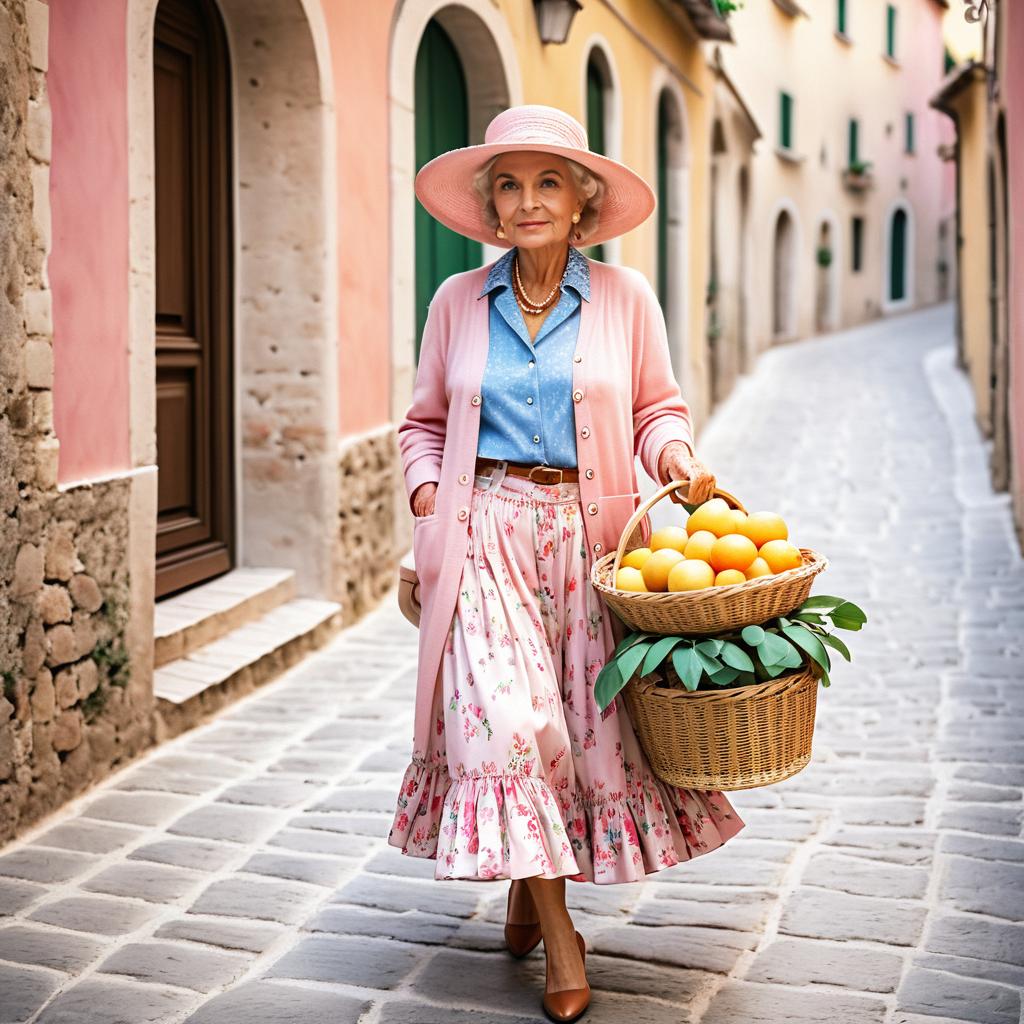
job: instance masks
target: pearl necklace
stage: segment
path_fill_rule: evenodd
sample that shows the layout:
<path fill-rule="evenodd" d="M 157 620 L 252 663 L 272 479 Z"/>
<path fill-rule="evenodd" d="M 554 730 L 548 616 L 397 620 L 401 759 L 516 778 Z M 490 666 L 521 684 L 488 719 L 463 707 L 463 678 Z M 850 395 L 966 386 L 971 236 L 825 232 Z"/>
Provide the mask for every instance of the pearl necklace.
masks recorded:
<path fill-rule="evenodd" d="M 518 304 L 523 312 L 530 313 L 536 315 L 547 309 L 553 302 L 556 294 L 564 282 L 568 267 L 568 259 L 562 276 L 542 302 L 538 303 L 527 295 L 520 276 L 518 254 L 514 261 L 514 280 L 515 286 L 513 290 Z"/>

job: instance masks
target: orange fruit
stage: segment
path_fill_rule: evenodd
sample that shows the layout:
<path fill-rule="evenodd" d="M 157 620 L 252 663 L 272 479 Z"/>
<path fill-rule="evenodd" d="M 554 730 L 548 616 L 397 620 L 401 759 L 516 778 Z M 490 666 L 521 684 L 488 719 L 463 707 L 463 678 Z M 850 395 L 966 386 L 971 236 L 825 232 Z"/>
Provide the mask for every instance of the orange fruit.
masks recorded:
<path fill-rule="evenodd" d="M 650 548 L 642 547 L 633 550 L 624 555 L 620 563 L 620 567 L 627 567 L 641 570 L 643 565 L 652 553 Z"/>
<path fill-rule="evenodd" d="M 713 545 L 709 562 L 717 573 L 727 569 L 733 569 L 743 572 L 758 556 L 758 550 L 752 541 L 747 537 L 740 534 L 729 534 L 717 539 Z"/>
<path fill-rule="evenodd" d="M 645 585 L 642 573 L 639 569 L 632 567 L 625 567 L 619 569 L 615 579 L 615 585 L 616 589 L 624 591 L 641 592 L 646 592 L 647 589 Z"/>
<path fill-rule="evenodd" d="M 649 546 L 651 551 L 667 548 L 671 548 L 682 553 L 686 545 L 688 538 L 687 532 L 682 526 L 668 526 L 656 530 L 650 535 Z"/>
<path fill-rule="evenodd" d="M 686 558 L 709 561 L 711 550 L 717 538 L 715 534 L 707 530 L 699 530 L 689 536 L 684 552 Z"/>
<path fill-rule="evenodd" d="M 646 560 L 641 571 L 645 585 L 649 591 L 666 591 L 669 572 L 675 564 L 684 560 L 682 553 L 673 548 L 663 548 L 652 553 L 650 557 Z"/>
<path fill-rule="evenodd" d="M 728 585 L 746 582 L 746 577 L 743 572 L 735 569 L 726 569 L 717 573 L 714 582 L 715 585 Z"/>
<path fill-rule="evenodd" d="M 767 542 L 759 549 L 758 554 L 768 565 L 772 573 L 779 573 L 802 565 L 802 557 L 798 548 L 788 541 L 780 539 L 775 539 Z"/>
<path fill-rule="evenodd" d="M 745 576 L 748 580 L 759 577 L 773 574 L 768 564 L 762 557 L 758 556 L 745 571 Z"/>
<path fill-rule="evenodd" d="M 748 517 L 747 512 L 737 509 L 730 509 L 730 514 L 732 518 L 732 528 L 726 533 L 737 533 L 744 534 L 743 526 Z"/>
<path fill-rule="evenodd" d="M 715 580 L 715 572 L 707 562 L 697 559 L 683 559 L 675 564 L 670 571 L 668 577 L 668 589 L 675 592 L 697 590 L 712 586 Z"/>
<path fill-rule="evenodd" d="M 733 523 L 732 510 L 724 498 L 712 498 L 698 506 L 689 517 L 686 524 L 687 532 L 692 536 L 694 532 L 701 530 L 707 530 L 719 537 L 731 532 Z"/>
<path fill-rule="evenodd" d="M 761 511 L 749 515 L 738 531 L 751 539 L 759 549 L 766 543 L 773 540 L 788 540 L 788 528 L 781 516 L 771 512 Z"/>

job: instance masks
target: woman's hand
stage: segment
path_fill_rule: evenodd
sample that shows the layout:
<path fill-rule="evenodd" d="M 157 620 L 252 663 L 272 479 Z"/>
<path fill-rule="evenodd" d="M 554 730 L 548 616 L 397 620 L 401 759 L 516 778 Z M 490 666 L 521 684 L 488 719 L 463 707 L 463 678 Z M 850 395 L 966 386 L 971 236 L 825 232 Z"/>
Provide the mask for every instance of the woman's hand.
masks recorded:
<path fill-rule="evenodd" d="M 672 480 L 682 480 L 690 482 L 685 501 L 690 504 L 700 504 L 713 497 L 717 479 L 704 464 L 695 456 L 690 455 L 688 447 L 683 442 L 671 442 L 663 448 L 659 458 L 658 471 L 660 480 L 664 484 Z M 682 504 L 681 492 L 677 491 L 671 495 L 672 500 Z"/>
<path fill-rule="evenodd" d="M 437 485 L 433 482 L 425 482 L 418 487 L 412 496 L 412 505 L 415 516 L 420 518 L 434 513 Z"/>

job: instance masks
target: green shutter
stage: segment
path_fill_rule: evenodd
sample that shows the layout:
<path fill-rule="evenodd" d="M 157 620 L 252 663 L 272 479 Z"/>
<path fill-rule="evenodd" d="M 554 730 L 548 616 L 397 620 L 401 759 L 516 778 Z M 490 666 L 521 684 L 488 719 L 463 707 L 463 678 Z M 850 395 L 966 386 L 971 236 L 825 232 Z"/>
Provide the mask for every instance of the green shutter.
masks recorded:
<path fill-rule="evenodd" d="M 852 117 L 848 123 L 848 166 L 852 166 L 858 162 L 859 158 L 858 135 L 859 129 L 858 121 Z"/>
<path fill-rule="evenodd" d="M 891 236 L 890 271 L 890 293 L 889 297 L 891 301 L 898 301 L 904 299 L 906 292 L 906 246 L 907 216 L 904 210 L 898 209 L 893 216 Z"/>
<path fill-rule="evenodd" d="M 908 154 L 914 154 L 914 114 L 908 111 L 905 116 L 905 152 Z"/>
<path fill-rule="evenodd" d="M 589 147 L 592 151 L 606 155 L 605 126 L 606 122 L 604 79 L 596 65 L 593 60 L 588 62 L 587 75 L 587 127 Z M 604 248 L 601 244 L 585 248 L 586 254 L 595 260 L 604 261 Z"/>
<path fill-rule="evenodd" d="M 846 4 L 845 0 L 837 0 L 837 31 L 845 35 L 847 30 L 847 19 Z"/>
<path fill-rule="evenodd" d="M 415 170 L 440 153 L 469 144 L 468 129 L 468 98 L 465 77 L 457 52 L 449 37 L 436 21 L 430 21 L 424 33 L 417 54 L 415 70 Z M 417 320 L 415 347 L 417 362 L 428 305 L 440 283 L 452 274 L 481 265 L 482 245 L 449 229 L 436 220 L 417 202 L 415 210 L 415 250 L 416 260 L 415 289 Z"/>
<path fill-rule="evenodd" d="M 890 57 L 895 58 L 896 40 L 896 20 L 897 12 L 894 5 L 888 4 L 886 10 L 886 54 Z"/>
<path fill-rule="evenodd" d="M 862 268 L 863 246 L 864 220 L 862 217 L 856 216 L 852 218 L 851 232 L 852 242 L 851 265 L 852 271 L 859 272 Z"/>
<path fill-rule="evenodd" d="M 669 204 L 668 167 L 668 136 L 670 129 L 667 94 L 663 92 L 659 98 L 657 132 L 657 294 L 663 310 L 667 310 L 668 290 L 668 208 Z"/>
<path fill-rule="evenodd" d="M 793 100 L 791 95 L 783 91 L 780 95 L 780 127 L 779 144 L 782 149 L 791 149 L 793 140 L 792 124 Z"/>

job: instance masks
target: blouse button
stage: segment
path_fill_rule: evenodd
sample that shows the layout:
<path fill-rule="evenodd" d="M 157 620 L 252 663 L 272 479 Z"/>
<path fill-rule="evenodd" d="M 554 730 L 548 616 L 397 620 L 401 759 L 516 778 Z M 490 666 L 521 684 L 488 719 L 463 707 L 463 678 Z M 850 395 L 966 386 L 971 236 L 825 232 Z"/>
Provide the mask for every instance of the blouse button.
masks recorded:
<path fill-rule="evenodd" d="M 534 435 L 532 439 L 535 444 L 539 444 L 541 439 L 539 435 Z"/>
<path fill-rule="evenodd" d="M 533 360 L 529 361 L 528 366 L 530 368 L 534 368 L 535 364 L 536 363 Z"/>
<path fill-rule="evenodd" d="M 458 520 L 464 521 L 468 518 L 469 514 L 469 510 L 465 507 L 461 507 L 458 511 L 457 516 Z"/>
<path fill-rule="evenodd" d="M 528 396 L 526 399 L 526 403 L 532 405 L 534 400 L 532 396 Z"/>
<path fill-rule="evenodd" d="M 459 482 L 464 485 L 469 482 L 469 475 L 464 473 L 459 476 Z"/>
<path fill-rule="evenodd" d="M 594 479 L 594 470 L 591 468 L 585 471 L 585 475 L 587 479 Z"/>
<path fill-rule="evenodd" d="M 576 402 L 580 402 L 583 397 L 583 393 L 581 390 L 577 390 L 573 393 L 573 397 Z"/>
<path fill-rule="evenodd" d="M 588 426 L 584 426 L 580 431 L 580 437 L 586 438 L 590 436 L 590 429 Z"/>
<path fill-rule="evenodd" d="M 596 503 L 591 502 L 587 508 L 588 513 L 592 515 L 596 515 L 598 511 L 598 507 Z"/>
<path fill-rule="evenodd" d="M 471 399 L 471 404 L 475 406 L 479 406 L 482 401 L 480 394 L 474 394 Z"/>

